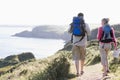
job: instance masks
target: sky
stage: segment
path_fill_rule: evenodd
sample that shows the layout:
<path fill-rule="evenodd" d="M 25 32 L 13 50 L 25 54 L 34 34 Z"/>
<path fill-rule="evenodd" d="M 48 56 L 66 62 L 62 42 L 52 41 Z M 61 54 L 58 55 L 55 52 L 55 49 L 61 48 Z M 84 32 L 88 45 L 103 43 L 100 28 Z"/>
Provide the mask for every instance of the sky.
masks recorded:
<path fill-rule="evenodd" d="M 101 19 L 105 17 L 106 18 L 110 18 L 110 23 L 112 24 L 116 24 L 120 23 L 120 13 L 119 9 L 120 7 L 119 0 L 0 0 L 0 25 L 66 25 L 70 23 L 71 23 L 73 16 L 78 16 L 76 15 L 80 12 L 84 13 L 84 18 L 86 22 L 86 23 L 93 24 L 93 23 L 96 24 L 101 23 Z"/>

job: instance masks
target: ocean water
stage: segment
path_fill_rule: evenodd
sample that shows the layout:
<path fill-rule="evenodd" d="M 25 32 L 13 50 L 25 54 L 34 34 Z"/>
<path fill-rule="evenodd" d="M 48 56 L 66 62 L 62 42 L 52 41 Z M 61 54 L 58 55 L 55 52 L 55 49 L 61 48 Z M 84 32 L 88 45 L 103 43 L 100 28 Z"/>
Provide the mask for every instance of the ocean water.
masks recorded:
<path fill-rule="evenodd" d="M 23 52 L 32 52 L 35 56 L 37 59 L 42 58 L 48 57 L 48 56 L 52 55 L 60 49 L 62 49 L 64 45 L 65 44 L 63 40 L 47 39 L 35 38 L 31 38 L 17 37 L 13 37 L 10 35 L 15 35 L 13 34 L 18 33 L 25 30 L 32 30 L 32 28 L 30 27 L 0 27 L 0 58 L 3 58 L 7 56 L 12 55 L 19 54 Z"/>

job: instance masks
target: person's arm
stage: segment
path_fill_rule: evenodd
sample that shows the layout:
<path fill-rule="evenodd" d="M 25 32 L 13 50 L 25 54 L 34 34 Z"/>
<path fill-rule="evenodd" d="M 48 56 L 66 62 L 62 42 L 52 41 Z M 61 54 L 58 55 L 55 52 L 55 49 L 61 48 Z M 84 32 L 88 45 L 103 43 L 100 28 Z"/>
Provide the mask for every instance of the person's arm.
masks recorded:
<path fill-rule="evenodd" d="M 114 46 L 116 50 L 117 48 L 117 41 L 115 36 L 115 32 L 113 28 L 112 29 L 113 36 Z"/>
<path fill-rule="evenodd" d="M 91 33 L 91 32 L 90 28 L 88 24 L 86 24 L 86 28 L 85 26 L 86 30 L 86 32 L 89 37 Z"/>
<path fill-rule="evenodd" d="M 85 26 L 85 30 L 87 35 L 87 41 L 91 40 L 90 39 L 91 32 L 88 24 L 84 24 L 87 26 Z"/>
<path fill-rule="evenodd" d="M 102 27 L 98 28 L 97 38 L 99 42 L 100 41 L 102 34 L 101 36 L 102 32 Z"/>
<path fill-rule="evenodd" d="M 72 33 L 73 29 L 72 22 L 69 26 L 68 33 Z"/>

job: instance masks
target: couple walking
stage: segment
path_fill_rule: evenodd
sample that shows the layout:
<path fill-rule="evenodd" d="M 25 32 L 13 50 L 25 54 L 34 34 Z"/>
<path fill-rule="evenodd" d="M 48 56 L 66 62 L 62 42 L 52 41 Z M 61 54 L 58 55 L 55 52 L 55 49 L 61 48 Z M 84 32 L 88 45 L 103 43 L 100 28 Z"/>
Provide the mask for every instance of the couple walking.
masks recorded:
<path fill-rule="evenodd" d="M 84 14 L 83 13 L 79 13 L 77 17 L 73 17 L 73 21 L 70 25 L 70 27 L 68 31 L 68 32 L 72 34 L 71 40 L 73 44 L 72 52 L 73 58 L 73 59 L 75 62 L 76 71 L 76 75 L 79 76 L 83 75 L 84 71 L 85 53 L 86 54 L 87 39 L 89 39 L 86 37 L 90 36 L 90 29 L 87 23 L 85 23 L 84 16 Z M 117 49 L 116 46 L 117 46 L 116 41 L 114 30 L 109 24 L 109 19 L 107 18 L 103 18 L 101 21 L 101 27 L 98 28 L 98 31 L 97 38 L 99 42 L 99 48 L 101 59 L 101 63 L 103 67 L 103 77 L 107 76 L 107 75 L 109 71 L 107 56 L 109 51 L 110 51 L 111 47 L 111 45 L 113 42 L 115 47 L 113 48 Z"/>

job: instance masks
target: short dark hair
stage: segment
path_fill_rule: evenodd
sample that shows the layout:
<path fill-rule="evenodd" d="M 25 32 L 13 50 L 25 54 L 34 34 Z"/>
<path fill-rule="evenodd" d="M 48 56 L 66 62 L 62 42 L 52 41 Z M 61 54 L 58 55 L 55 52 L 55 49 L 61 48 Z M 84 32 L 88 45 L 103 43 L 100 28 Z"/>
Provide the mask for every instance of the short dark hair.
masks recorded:
<path fill-rule="evenodd" d="M 102 21 L 103 21 L 107 24 L 109 22 L 109 18 L 103 18 Z"/>
<path fill-rule="evenodd" d="M 82 13 L 78 13 L 78 17 L 82 16 L 83 18 L 84 14 Z"/>

